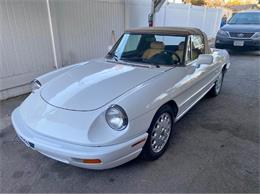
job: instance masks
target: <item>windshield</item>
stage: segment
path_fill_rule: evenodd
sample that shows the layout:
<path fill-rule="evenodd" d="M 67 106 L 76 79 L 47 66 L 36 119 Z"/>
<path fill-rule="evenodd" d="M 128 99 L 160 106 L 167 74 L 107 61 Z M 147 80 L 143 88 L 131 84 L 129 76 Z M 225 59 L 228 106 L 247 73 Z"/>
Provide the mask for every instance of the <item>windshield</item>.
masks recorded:
<path fill-rule="evenodd" d="M 233 16 L 229 21 L 228 24 L 260 24 L 260 13 L 253 12 L 251 13 L 238 13 Z"/>
<path fill-rule="evenodd" d="M 107 57 L 112 58 L 116 60 L 120 60 L 129 62 L 142 63 L 156 65 L 168 65 L 181 64 L 183 61 L 184 48 L 186 37 L 184 36 L 171 36 L 167 35 L 147 34 L 133 34 L 125 33 L 110 52 Z"/>

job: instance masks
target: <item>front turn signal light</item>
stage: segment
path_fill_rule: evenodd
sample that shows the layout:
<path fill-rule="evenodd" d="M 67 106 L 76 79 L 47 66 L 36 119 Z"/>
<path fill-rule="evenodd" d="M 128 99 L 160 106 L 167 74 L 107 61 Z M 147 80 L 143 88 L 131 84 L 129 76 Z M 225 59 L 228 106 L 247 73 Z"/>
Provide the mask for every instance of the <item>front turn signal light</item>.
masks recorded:
<path fill-rule="evenodd" d="M 82 163 L 91 164 L 100 164 L 102 161 L 99 159 L 82 159 L 81 161 Z"/>

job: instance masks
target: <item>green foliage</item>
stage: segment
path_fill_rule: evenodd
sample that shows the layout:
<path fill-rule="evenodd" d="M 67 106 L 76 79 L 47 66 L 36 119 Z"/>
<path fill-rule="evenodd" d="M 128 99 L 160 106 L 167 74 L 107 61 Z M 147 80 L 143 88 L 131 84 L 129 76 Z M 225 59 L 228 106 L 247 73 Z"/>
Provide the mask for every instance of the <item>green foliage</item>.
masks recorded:
<path fill-rule="evenodd" d="M 205 0 L 184 0 L 185 3 L 192 3 L 190 4 L 200 6 L 205 5 Z"/>

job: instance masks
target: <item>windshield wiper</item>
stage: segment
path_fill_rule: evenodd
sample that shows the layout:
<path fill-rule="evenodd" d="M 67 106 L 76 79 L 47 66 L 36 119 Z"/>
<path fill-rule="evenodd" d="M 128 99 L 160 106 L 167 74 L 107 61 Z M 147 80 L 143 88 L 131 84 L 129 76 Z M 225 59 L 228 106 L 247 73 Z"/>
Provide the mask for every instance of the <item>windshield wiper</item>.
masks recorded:
<path fill-rule="evenodd" d="M 133 61 L 126 58 L 122 58 L 124 59 L 121 58 L 122 62 L 123 61 L 129 64 L 136 65 L 142 67 L 148 67 L 155 66 L 156 68 L 160 68 L 160 65 L 152 63 L 148 63 L 140 62 Z"/>
<path fill-rule="evenodd" d="M 157 68 L 161 67 L 159 65 L 147 64 L 143 63 L 139 63 L 123 60 L 119 59 L 121 60 L 115 61 L 117 60 L 107 60 L 110 62 L 120 64 L 131 66 L 136 66 L 146 68 L 151 68 L 152 66 L 156 66 Z"/>

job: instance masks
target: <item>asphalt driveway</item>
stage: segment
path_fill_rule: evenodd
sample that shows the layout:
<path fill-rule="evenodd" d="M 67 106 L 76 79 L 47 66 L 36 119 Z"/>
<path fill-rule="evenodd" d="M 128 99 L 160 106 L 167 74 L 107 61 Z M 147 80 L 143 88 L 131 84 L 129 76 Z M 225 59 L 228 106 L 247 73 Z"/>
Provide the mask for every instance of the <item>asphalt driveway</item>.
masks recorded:
<path fill-rule="evenodd" d="M 10 123 L 10 115 L 13 109 L 18 106 L 26 96 L 22 96 L 4 101 L 0 103 L 0 193 L 7 193 L 260 193 L 260 90 L 260 53 L 236 53 L 231 54 L 232 65 L 224 80 L 224 84 L 221 95 L 215 98 L 204 98 L 177 123 L 174 136 L 167 151 L 162 158 L 153 162 L 147 162 L 137 159 L 114 169 L 102 171 L 94 171 L 82 169 L 64 164 L 48 158 L 26 147 L 16 136 L 13 128 Z"/>

